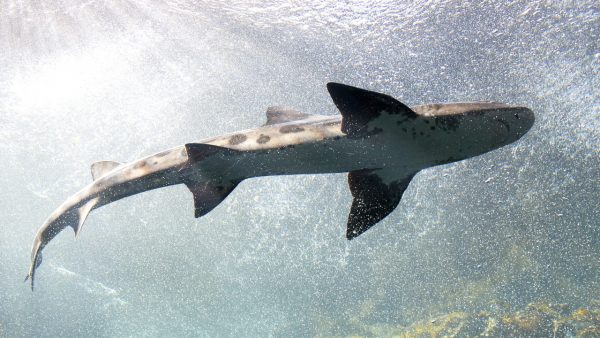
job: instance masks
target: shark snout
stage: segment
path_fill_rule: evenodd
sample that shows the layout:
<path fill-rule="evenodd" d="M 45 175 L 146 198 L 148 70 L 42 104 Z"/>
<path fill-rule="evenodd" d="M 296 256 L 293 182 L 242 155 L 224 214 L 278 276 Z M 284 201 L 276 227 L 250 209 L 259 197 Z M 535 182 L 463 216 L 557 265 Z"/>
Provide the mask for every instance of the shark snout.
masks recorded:
<path fill-rule="evenodd" d="M 494 119 L 499 124 L 505 134 L 505 138 L 502 143 L 507 144 L 514 142 L 519 139 L 530 130 L 534 123 L 535 119 L 533 112 L 529 109 L 524 107 L 515 107 L 502 108 L 502 110 Z"/>
<path fill-rule="evenodd" d="M 533 111 L 527 108 L 523 107 L 519 107 L 519 108 L 515 114 L 515 118 L 521 121 L 521 129 L 523 130 L 523 134 L 530 130 L 533 126 L 535 121 L 535 117 Z"/>

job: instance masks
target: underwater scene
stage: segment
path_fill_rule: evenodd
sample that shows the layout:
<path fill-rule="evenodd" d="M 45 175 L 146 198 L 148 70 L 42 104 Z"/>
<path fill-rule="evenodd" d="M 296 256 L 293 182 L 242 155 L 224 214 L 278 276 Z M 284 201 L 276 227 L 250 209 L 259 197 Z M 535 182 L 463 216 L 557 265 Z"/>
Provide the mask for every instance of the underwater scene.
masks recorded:
<path fill-rule="evenodd" d="M 0 337 L 600 337 L 600 4 L 596 1 L 366 1 L 56 0 L 0 1 L 0 191 Z M 383 167 L 371 163 L 368 172 L 355 170 L 367 158 L 411 166 L 433 138 L 484 125 L 481 113 L 463 122 L 428 125 L 425 132 L 413 131 L 410 143 L 375 143 L 359 148 L 396 125 L 382 122 L 368 131 L 365 126 L 382 114 L 364 115 L 373 106 L 347 93 L 392 106 L 398 117 L 396 137 L 405 121 L 425 119 L 427 111 L 451 102 L 499 102 L 532 114 L 528 125 L 514 138 L 468 156 L 456 157 L 451 142 L 430 151 L 445 155 L 391 183 L 388 177 L 370 175 Z M 258 174 L 239 177 L 213 188 L 192 178 L 191 161 L 203 161 L 216 177 L 250 162 Z M 276 142 L 308 151 L 295 155 L 270 150 L 253 162 L 233 161 L 238 152 L 255 153 Z M 135 179 L 168 161 L 171 178 L 188 173 L 181 181 L 167 183 L 166 171 L 141 185 Z M 386 203 L 367 203 L 366 212 L 388 208 L 375 216 L 360 214 L 355 200 L 366 197 Z M 473 148 L 487 145 L 488 128 L 477 137 L 455 141 Z M 338 140 L 346 142 L 338 151 L 302 149 L 302 144 L 324 144 L 319 149 L 332 149 Z M 121 190 L 108 192 L 106 185 L 118 182 Z M 515 127 L 494 116 L 495 126 Z M 216 137 L 212 145 L 192 145 Z"/>

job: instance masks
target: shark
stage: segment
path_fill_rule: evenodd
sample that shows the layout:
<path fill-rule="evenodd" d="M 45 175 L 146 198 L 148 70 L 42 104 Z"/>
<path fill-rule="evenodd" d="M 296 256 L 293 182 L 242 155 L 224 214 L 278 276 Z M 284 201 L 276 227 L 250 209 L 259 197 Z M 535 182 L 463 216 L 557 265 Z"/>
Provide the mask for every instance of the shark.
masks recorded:
<path fill-rule="evenodd" d="M 410 108 L 389 95 L 338 83 L 327 83 L 327 90 L 341 115 L 317 115 L 304 113 L 280 106 L 267 108 L 267 123 L 258 128 L 246 130 L 189 143 L 128 163 L 101 161 L 92 164 L 91 170 L 93 181 L 61 204 L 45 221 L 35 235 L 31 253 L 31 263 L 25 282 L 29 279 L 33 291 L 35 274 L 42 261 L 42 249 L 64 229 L 71 226 L 77 238 L 90 211 L 135 194 L 176 184 L 185 184 L 192 193 L 195 217 L 201 217 L 215 208 L 245 179 L 266 176 L 332 173 L 348 173 L 348 183 L 352 198 L 345 237 L 350 240 L 357 237 L 389 215 L 399 204 L 413 177 L 423 169 L 471 158 L 515 142 L 528 132 L 534 123 L 534 114 L 530 108 L 494 102 L 467 102 L 417 105 Z"/>

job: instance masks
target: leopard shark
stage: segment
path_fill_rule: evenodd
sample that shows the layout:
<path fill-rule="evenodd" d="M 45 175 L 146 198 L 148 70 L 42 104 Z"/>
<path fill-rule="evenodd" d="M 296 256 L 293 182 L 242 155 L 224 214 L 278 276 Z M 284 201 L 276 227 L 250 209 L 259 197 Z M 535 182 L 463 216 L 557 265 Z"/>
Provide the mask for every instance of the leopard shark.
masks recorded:
<path fill-rule="evenodd" d="M 413 177 L 422 169 L 470 158 L 518 141 L 534 124 L 534 113 L 526 107 L 492 102 L 425 104 L 410 108 L 389 95 L 337 83 L 327 83 L 327 89 L 341 115 L 316 115 L 299 112 L 285 107 L 271 107 L 266 111 L 267 123 L 261 127 L 206 139 L 173 148 L 129 163 L 109 161 L 95 162 L 91 167 L 93 182 L 69 198 L 47 218 L 35 236 L 31 254 L 31 264 L 25 281 L 30 279 L 33 291 L 35 273 L 42 260 L 42 250 L 63 229 L 71 227 L 78 236 L 89 213 L 93 210 L 126 197 L 146 191 L 177 184 L 186 184 L 193 196 L 195 217 L 201 217 L 215 208 L 245 179 L 264 176 L 333 173 L 348 173 L 348 185 L 353 198 L 347 222 L 346 239 L 352 239 L 360 235 L 383 219 L 396 208 Z"/>

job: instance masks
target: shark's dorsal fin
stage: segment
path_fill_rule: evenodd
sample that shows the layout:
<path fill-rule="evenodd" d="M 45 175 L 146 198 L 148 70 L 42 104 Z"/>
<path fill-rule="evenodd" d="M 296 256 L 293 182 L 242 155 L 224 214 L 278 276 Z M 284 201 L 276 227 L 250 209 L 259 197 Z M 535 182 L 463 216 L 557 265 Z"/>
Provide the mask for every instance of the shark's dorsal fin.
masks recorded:
<path fill-rule="evenodd" d="M 231 174 L 225 171 L 220 173 L 211 180 L 205 178 L 201 180 L 197 180 L 191 177 L 184 182 L 193 195 L 194 200 L 195 216 L 197 218 L 206 214 L 212 210 L 226 198 L 234 189 L 241 182 L 242 178 L 233 178 Z M 227 161 L 227 157 L 235 156 L 241 152 L 232 149 L 207 144 L 195 143 L 185 145 L 190 165 L 217 157 L 219 159 Z"/>
<path fill-rule="evenodd" d="M 286 107 L 280 106 L 273 106 L 268 108 L 266 113 L 267 119 L 265 126 L 300 120 L 308 118 L 315 115 L 300 112 Z"/>
<path fill-rule="evenodd" d="M 93 163 L 91 166 L 91 171 L 93 180 L 96 180 L 111 171 L 122 165 L 122 163 L 114 161 L 100 161 Z"/>
<path fill-rule="evenodd" d="M 419 116 L 408 107 L 392 97 L 387 95 L 354 87 L 337 83 L 328 83 L 327 87 L 331 97 L 342 115 L 342 131 L 351 137 L 360 137 L 369 135 L 368 124 L 380 116 L 383 111 L 390 115 L 399 115 L 396 122 L 401 123 L 406 120 L 411 120 Z"/>
<path fill-rule="evenodd" d="M 383 219 L 396 208 L 400 201 L 405 190 L 416 173 L 412 173 L 403 175 L 399 175 L 390 171 L 378 170 L 359 170 L 348 173 L 348 182 L 353 198 L 352 207 L 348 218 L 346 238 L 350 240 L 358 236 Z M 398 177 L 390 180 L 387 176 Z"/>

